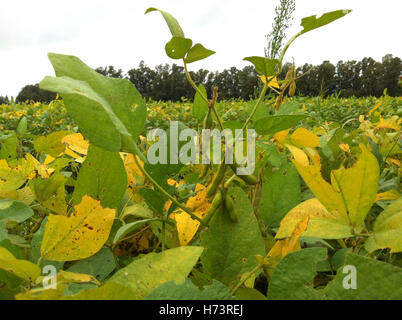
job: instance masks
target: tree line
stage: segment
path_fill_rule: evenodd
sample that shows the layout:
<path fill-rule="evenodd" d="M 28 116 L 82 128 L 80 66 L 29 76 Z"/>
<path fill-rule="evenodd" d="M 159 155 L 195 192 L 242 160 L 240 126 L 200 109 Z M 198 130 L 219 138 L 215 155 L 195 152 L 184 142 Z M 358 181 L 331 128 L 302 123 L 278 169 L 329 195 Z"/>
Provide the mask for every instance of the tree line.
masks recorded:
<path fill-rule="evenodd" d="M 336 95 L 342 97 L 357 96 L 355 97 L 381 96 L 386 88 L 389 96 L 402 96 L 402 89 L 400 82 L 402 71 L 402 60 L 389 54 L 379 62 L 371 58 L 365 58 L 360 61 L 340 61 L 335 65 L 327 60 L 317 66 L 307 64 L 297 67 L 296 72 L 298 77 L 296 95 L 305 96 L 323 96 Z M 184 98 L 192 100 L 194 96 L 194 90 L 188 82 L 184 72 L 184 68 L 176 64 L 161 64 L 152 69 L 141 61 L 138 67 L 130 70 L 126 73 L 112 66 L 96 68 L 96 71 L 106 76 L 117 78 L 125 78 L 131 81 L 146 99 L 169 101 L 179 101 Z M 214 87 L 219 87 L 219 99 L 224 100 L 241 98 L 247 100 L 255 97 L 260 82 L 253 66 L 247 66 L 242 69 L 234 67 L 220 71 L 213 72 L 203 69 L 190 73 L 195 83 L 204 85 L 210 97 Z M 16 98 L 17 103 L 29 100 L 48 102 L 54 99 L 55 95 L 40 89 L 38 85 L 28 85 L 23 88 Z M 278 79 L 284 79 L 291 64 L 286 63 Z M 8 97 L 0 97 L 0 104 L 8 101 Z"/>

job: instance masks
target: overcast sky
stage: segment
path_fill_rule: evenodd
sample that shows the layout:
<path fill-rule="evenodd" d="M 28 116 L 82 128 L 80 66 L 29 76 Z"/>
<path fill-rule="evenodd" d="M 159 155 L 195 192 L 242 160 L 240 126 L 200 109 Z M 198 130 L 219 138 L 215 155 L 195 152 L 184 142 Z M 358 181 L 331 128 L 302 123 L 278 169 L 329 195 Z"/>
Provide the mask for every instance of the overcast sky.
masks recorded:
<path fill-rule="evenodd" d="M 235 66 L 241 68 L 249 64 L 241 60 L 247 56 L 264 55 L 265 35 L 270 31 L 275 7 L 280 0 L 205 0 L 201 1 L 185 0 L 55 0 L 0 0 L 0 95 L 16 96 L 24 85 L 38 83 L 45 75 L 54 75 L 46 54 L 52 52 L 76 55 L 91 67 L 112 65 L 125 71 L 137 66 L 142 59 L 151 67 L 161 63 L 173 63 L 164 53 L 164 46 L 171 36 L 162 16 L 155 12 L 145 16 L 144 12 L 148 7 L 153 6 L 170 12 L 178 19 L 186 36 L 218 53 L 209 59 L 191 64 L 191 71 L 203 68 L 213 71 Z M 300 21 L 302 17 L 339 9 L 353 9 L 352 13 L 334 23 L 300 37 L 288 51 L 287 60 L 294 58 L 297 65 L 305 63 L 320 64 L 324 59 L 335 63 L 339 60 L 359 60 L 368 55 L 379 61 L 387 52 L 402 58 L 401 25 L 402 0 L 296 0 L 296 9 L 293 25 L 289 32 L 290 36 L 300 30 Z"/>

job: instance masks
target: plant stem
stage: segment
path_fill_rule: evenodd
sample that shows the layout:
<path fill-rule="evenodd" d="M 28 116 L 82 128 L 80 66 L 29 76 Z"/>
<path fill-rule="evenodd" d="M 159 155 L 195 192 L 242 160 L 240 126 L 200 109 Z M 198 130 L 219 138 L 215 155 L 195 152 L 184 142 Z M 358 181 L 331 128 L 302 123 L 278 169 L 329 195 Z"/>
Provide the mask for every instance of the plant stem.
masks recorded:
<path fill-rule="evenodd" d="M 217 100 L 217 89 L 214 89 L 214 97 L 210 102 L 203 94 L 199 89 L 191 77 L 189 73 L 187 68 L 187 64 L 183 58 L 183 60 L 185 72 L 187 79 L 191 85 L 204 101 L 208 104 L 209 108 L 211 108 L 216 118 L 220 129 L 223 131 L 224 129 L 222 121 L 215 107 Z"/>
<path fill-rule="evenodd" d="M 280 69 L 283 69 L 282 68 L 282 63 L 286 52 L 290 46 L 293 42 L 297 38 L 302 34 L 302 31 L 301 31 L 291 38 L 285 46 L 281 53 L 280 58 L 279 56 L 280 65 Z M 279 71 L 280 72 L 281 70 L 279 70 Z"/>
<path fill-rule="evenodd" d="M 140 164 L 136 156 L 134 154 L 134 160 L 137 166 L 140 170 L 145 176 L 155 187 L 160 192 L 164 195 L 170 200 L 178 207 L 188 214 L 192 217 L 192 219 L 199 221 L 203 226 L 205 224 L 204 223 L 202 219 L 197 216 L 189 210 L 182 204 L 179 202 L 172 196 L 161 186 L 156 182 L 153 178 Z"/>
<path fill-rule="evenodd" d="M 268 81 L 267 79 L 267 83 L 265 83 L 263 88 L 260 94 L 259 99 L 258 99 L 256 104 L 253 109 L 253 110 L 243 126 L 242 130 L 244 130 L 248 127 L 249 123 L 255 114 L 260 104 L 265 96 L 267 90 L 269 86 L 268 85 Z"/>
<path fill-rule="evenodd" d="M 234 295 L 239 288 L 256 272 L 264 266 L 261 264 L 259 264 L 245 276 L 231 291 L 231 294 Z"/>
<path fill-rule="evenodd" d="M 343 248 L 347 248 L 347 247 L 343 239 L 337 239 L 338 244 Z"/>
<path fill-rule="evenodd" d="M 183 58 L 183 60 L 185 72 L 187 79 L 192 86 L 195 90 L 208 105 L 210 105 L 210 102 L 199 89 L 191 77 L 191 76 L 188 71 L 187 66 L 187 64 Z"/>

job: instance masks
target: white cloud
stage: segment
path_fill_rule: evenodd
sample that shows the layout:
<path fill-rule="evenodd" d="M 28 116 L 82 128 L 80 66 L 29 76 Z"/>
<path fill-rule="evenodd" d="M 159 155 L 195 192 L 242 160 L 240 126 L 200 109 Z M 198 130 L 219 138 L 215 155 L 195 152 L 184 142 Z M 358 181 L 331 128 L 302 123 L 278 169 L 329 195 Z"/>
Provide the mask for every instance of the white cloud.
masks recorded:
<path fill-rule="evenodd" d="M 165 1 L 161 0 L 116 0 L 112 2 L 104 0 L 79 0 L 60 1 L 40 0 L 36 1 L 22 0 L 1 0 L 0 8 L 0 95 L 16 95 L 24 85 L 39 82 L 44 76 L 53 72 L 46 55 L 47 51 L 77 55 L 92 67 L 111 65 L 126 71 L 135 66 L 142 60 L 152 67 L 161 63 L 174 62 L 165 56 L 164 45 L 170 38 L 169 31 L 159 13 L 144 14 L 147 7 L 154 6 L 169 11 L 179 20 L 187 36 L 218 53 L 207 60 L 191 65 L 192 69 L 204 68 L 211 70 L 220 70 L 233 66 L 242 67 L 248 64 L 241 59 L 251 55 L 263 55 L 265 43 L 265 35 L 270 29 L 277 0 L 219 0 L 206 0 L 202 1 L 178 0 Z M 300 30 L 299 22 L 302 17 L 338 9 L 353 9 L 352 13 L 341 20 L 306 35 L 297 40 L 288 52 L 288 59 L 294 58 L 298 65 L 307 62 L 317 64 L 326 59 L 335 63 L 339 60 L 361 59 L 366 56 L 370 56 L 378 60 L 387 53 L 402 57 L 402 47 L 399 37 L 399 17 L 402 7 L 400 0 L 339 0 L 335 1 L 323 0 L 297 0 L 294 24 L 289 33 L 293 34 Z"/>

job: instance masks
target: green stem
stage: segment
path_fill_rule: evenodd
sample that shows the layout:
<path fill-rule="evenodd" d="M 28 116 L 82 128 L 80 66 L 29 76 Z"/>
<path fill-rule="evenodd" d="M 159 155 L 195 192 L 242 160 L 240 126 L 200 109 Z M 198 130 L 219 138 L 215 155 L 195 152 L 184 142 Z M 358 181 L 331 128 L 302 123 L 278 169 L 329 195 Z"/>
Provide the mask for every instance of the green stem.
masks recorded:
<path fill-rule="evenodd" d="M 182 204 L 179 202 L 172 196 L 161 186 L 156 182 L 153 178 L 140 164 L 136 156 L 134 154 L 134 159 L 137 166 L 148 180 L 155 186 L 155 188 L 169 199 L 178 207 L 184 211 L 192 217 L 192 219 L 199 221 L 203 226 L 205 224 L 204 223 L 202 219 L 197 216 L 189 210 Z"/>
<path fill-rule="evenodd" d="M 232 177 L 227 180 L 224 184 L 224 189 L 228 189 L 229 186 L 237 176 L 235 173 L 233 176 L 232 174 Z"/>
<path fill-rule="evenodd" d="M 239 288 L 256 272 L 264 266 L 261 264 L 259 264 L 245 276 L 231 291 L 231 295 L 234 295 Z"/>
<path fill-rule="evenodd" d="M 219 126 L 222 131 L 224 130 L 223 124 L 221 119 L 215 108 L 216 100 L 216 99 L 211 100 L 213 101 L 209 101 L 207 97 L 204 96 L 204 95 L 199 89 L 191 77 L 191 76 L 188 71 L 187 66 L 187 64 L 183 58 L 183 60 L 186 77 L 189 82 L 191 85 L 204 101 L 208 104 L 209 108 L 211 108 L 214 113 L 217 120 Z"/>
<path fill-rule="evenodd" d="M 209 101 L 199 89 L 191 77 L 191 76 L 188 71 L 187 66 L 187 64 L 183 58 L 183 60 L 185 72 L 187 79 L 192 86 L 205 102 L 209 105 L 210 105 L 210 103 Z"/>
<path fill-rule="evenodd" d="M 293 42 L 297 38 L 302 34 L 302 31 L 301 31 L 291 38 L 285 46 L 281 53 L 280 58 L 279 56 L 280 67 L 281 69 L 282 64 L 285 54 L 290 46 Z M 279 72 L 281 71 L 280 69 Z"/>
<path fill-rule="evenodd" d="M 343 239 L 337 239 L 337 241 L 342 248 L 347 248 L 347 247 Z"/>
<path fill-rule="evenodd" d="M 267 83 L 265 83 L 258 100 L 255 106 L 254 106 L 253 110 L 243 126 L 242 130 L 244 130 L 248 127 L 249 123 L 255 114 L 260 104 L 265 96 L 266 93 L 269 86 L 268 85 L 268 81 L 267 79 Z"/>

